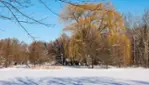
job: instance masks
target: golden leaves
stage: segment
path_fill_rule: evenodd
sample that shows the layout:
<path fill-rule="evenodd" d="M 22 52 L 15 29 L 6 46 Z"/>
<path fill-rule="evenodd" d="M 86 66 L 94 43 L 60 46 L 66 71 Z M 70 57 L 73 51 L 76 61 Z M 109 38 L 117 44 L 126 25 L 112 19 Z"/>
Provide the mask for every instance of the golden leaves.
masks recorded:
<path fill-rule="evenodd" d="M 93 50 L 101 47 L 98 47 L 97 43 L 101 43 L 102 42 L 101 37 L 101 35 L 105 34 L 108 35 L 104 38 L 108 40 L 107 42 L 110 47 L 111 47 L 114 45 L 118 44 L 120 49 L 119 51 L 121 55 L 120 55 L 123 59 L 125 64 L 129 64 L 130 63 L 129 59 L 130 61 L 130 42 L 126 35 L 125 34 L 125 28 L 122 16 L 121 15 L 121 14 L 114 10 L 114 9 L 111 4 L 105 4 L 101 3 L 99 4 L 89 4 L 71 5 L 67 5 L 67 9 L 66 7 L 63 13 L 62 11 L 62 14 L 65 14 L 66 19 L 62 19 L 65 21 L 72 21 L 63 29 L 72 32 L 72 36 L 70 42 L 69 50 L 70 52 L 70 56 L 74 57 L 75 56 L 79 56 L 83 55 L 80 53 L 85 52 L 83 51 L 87 49 L 87 45 L 85 48 L 85 44 L 88 45 L 92 44 L 91 46 L 95 49 L 89 48 Z M 96 46 L 92 45 L 95 44 Z"/>

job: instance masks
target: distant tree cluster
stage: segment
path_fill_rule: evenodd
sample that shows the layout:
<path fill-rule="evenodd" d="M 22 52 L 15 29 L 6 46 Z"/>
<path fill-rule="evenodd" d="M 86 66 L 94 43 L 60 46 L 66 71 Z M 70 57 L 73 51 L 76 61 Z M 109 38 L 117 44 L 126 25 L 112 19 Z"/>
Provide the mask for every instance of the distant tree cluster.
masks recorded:
<path fill-rule="evenodd" d="M 131 47 L 132 63 L 134 65 L 140 66 L 149 67 L 149 10 L 147 9 L 142 16 L 135 16 L 131 14 L 127 15 L 125 18 L 127 31 L 127 35 L 129 38 L 131 42 Z"/>
<path fill-rule="evenodd" d="M 0 61 L 0 65 L 7 67 L 11 65 L 16 63 L 21 64 L 22 62 L 22 64 L 27 62 L 28 55 L 27 46 L 25 43 L 21 42 L 17 41 L 19 40 L 13 39 L 4 39 L 0 40 L 0 59 L 1 57 Z"/>
<path fill-rule="evenodd" d="M 61 21 L 67 23 L 63 30 L 64 32 L 59 38 L 54 41 L 46 43 L 41 41 L 35 41 L 28 45 L 23 42 L 20 42 L 16 39 L 4 39 L 0 40 L 0 65 L 7 67 L 12 65 L 23 64 L 41 65 L 42 64 L 48 63 L 56 65 L 84 65 L 89 67 L 94 68 L 94 65 L 104 65 L 108 67 L 108 65 L 118 66 L 119 67 L 130 66 L 134 65 L 135 66 L 140 66 L 149 67 L 149 15 L 149 11 L 146 11 L 142 17 L 136 22 L 135 19 L 129 20 L 133 17 L 127 16 L 123 17 L 120 13 L 116 11 L 111 3 L 88 4 L 77 4 L 77 5 L 68 3 L 61 12 L 59 17 Z"/>

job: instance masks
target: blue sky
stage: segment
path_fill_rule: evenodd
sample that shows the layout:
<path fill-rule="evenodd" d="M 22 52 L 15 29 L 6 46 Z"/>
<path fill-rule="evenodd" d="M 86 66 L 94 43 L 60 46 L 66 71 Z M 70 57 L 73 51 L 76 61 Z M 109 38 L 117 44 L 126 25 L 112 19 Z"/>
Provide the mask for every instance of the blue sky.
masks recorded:
<path fill-rule="evenodd" d="M 56 24 L 55 25 L 54 27 L 47 27 L 40 25 L 30 25 L 24 24 L 24 25 L 31 34 L 36 37 L 37 40 L 45 41 L 48 42 L 57 38 L 62 34 L 62 30 L 64 26 L 64 24 L 59 22 L 58 17 L 46 9 L 43 5 L 38 3 L 38 0 L 33 0 L 34 6 L 31 7 L 27 9 L 25 9 L 22 11 L 26 13 L 26 14 L 34 16 L 36 19 L 40 19 L 46 17 L 48 17 L 48 19 L 44 20 L 44 22 L 52 24 Z M 149 8 L 149 0 L 111 0 L 111 1 L 115 7 L 116 10 L 122 13 L 134 12 L 132 13 L 139 16 L 145 9 Z M 16 23 L 8 21 L 2 20 L 0 20 L 0 28 L 4 30 L 5 31 L 0 31 L 0 39 L 9 38 L 16 38 L 27 43 L 31 43 L 32 41 L 32 40 Z M 52 10 L 57 13 L 60 13 L 61 9 L 62 11 L 63 3 L 55 2 L 55 0 L 50 0 L 47 3 Z"/>

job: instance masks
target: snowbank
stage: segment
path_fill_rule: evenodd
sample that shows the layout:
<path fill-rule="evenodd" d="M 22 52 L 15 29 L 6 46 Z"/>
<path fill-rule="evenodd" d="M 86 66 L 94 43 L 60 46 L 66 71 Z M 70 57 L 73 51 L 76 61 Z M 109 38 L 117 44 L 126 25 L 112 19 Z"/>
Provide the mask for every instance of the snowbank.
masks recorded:
<path fill-rule="evenodd" d="M 136 80 L 149 81 L 149 69 L 139 68 L 121 68 L 105 69 L 86 69 L 88 68 L 81 69 L 65 67 L 61 67 L 60 69 L 35 69 L 19 68 L 8 68 L 0 69 L 0 80 L 11 78 L 18 77 L 36 77 L 34 78 L 41 77 L 108 77 L 121 79 L 132 80 Z"/>
<path fill-rule="evenodd" d="M 78 68 L 62 67 L 59 69 L 36 69 L 18 68 L 8 68 L 0 69 L 0 80 L 2 81 L 11 80 L 19 78 L 24 78 L 35 79 L 37 82 L 36 78 L 37 79 L 51 78 L 49 79 L 57 78 L 64 79 L 65 82 L 67 78 L 79 80 L 79 78 L 85 79 L 94 79 L 99 81 L 103 79 L 107 80 L 105 81 L 110 81 L 107 79 L 115 79 L 117 81 L 140 81 L 138 82 L 142 81 L 148 83 L 145 85 L 148 85 L 149 83 L 146 82 L 149 82 L 149 69 L 139 68 L 121 68 L 103 69 L 89 69 L 85 68 L 81 69 Z M 0 81 L 0 85 L 2 85 L 1 83 Z"/>

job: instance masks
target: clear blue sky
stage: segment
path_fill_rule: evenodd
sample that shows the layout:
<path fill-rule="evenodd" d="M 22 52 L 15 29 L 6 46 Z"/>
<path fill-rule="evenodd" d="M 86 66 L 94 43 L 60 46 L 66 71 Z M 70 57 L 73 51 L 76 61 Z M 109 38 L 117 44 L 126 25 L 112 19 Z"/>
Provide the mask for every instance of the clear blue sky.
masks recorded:
<path fill-rule="evenodd" d="M 40 25 L 28 25 L 24 24 L 24 25 L 31 34 L 36 37 L 37 40 L 45 41 L 48 42 L 57 38 L 62 34 L 62 30 L 64 26 L 64 24 L 60 23 L 57 16 L 52 13 L 45 8 L 44 7 L 43 5 L 38 3 L 38 0 L 33 0 L 35 5 L 35 6 L 32 7 L 27 9 L 23 10 L 25 13 L 30 15 L 31 13 L 35 18 L 40 19 L 45 17 L 49 17 L 44 22 L 52 24 L 56 24 L 55 25 L 54 27 L 48 27 L 50 28 Z M 149 0 L 111 0 L 111 1 L 115 7 L 115 9 L 122 13 L 134 12 L 132 13 L 137 14 L 139 14 L 138 15 L 142 13 L 145 9 L 149 8 Z M 15 23 L 9 21 L 1 20 L 0 21 L 0 28 L 4 30 L 5 31 L 0 31 L 0 39 L 9 38 L 16 38 L 27 43 L 28 43 L 32 42 L 31 38 Z M 49 5 L 51 9 L 57 13 L 60 13 L 63 4 L 58 2 L 55 2 L 55 0 L 48 0 L 47 4 Z"/>

